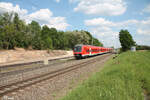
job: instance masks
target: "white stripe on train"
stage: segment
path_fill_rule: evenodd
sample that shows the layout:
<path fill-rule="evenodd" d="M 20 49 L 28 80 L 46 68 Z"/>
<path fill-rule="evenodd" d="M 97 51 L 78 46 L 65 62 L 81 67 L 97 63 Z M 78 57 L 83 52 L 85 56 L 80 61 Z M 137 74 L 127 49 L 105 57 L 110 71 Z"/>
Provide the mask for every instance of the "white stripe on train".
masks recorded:
<path fill-rule="evenodd" d="M 102 52 L 102 53 L 90 54 L 80 55 L 83 57 L 87 56 L 91 56 L 99 54 L 110 53 L 108 52 Z"/>

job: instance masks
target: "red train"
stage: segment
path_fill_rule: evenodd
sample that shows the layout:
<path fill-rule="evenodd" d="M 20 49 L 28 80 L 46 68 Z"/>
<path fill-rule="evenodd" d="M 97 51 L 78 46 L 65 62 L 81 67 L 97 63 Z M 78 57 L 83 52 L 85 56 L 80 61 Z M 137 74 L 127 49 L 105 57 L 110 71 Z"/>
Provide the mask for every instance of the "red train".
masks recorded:
<path fill-rule="evenodd" d="M 95 46 L 89 45 L 76 45 L 74 48 L 73 53 L 76 59 L 84 58 L 90 56 L 101 54 L 108 53 L 112 51 L 112 48 L 108 48 Z"/>

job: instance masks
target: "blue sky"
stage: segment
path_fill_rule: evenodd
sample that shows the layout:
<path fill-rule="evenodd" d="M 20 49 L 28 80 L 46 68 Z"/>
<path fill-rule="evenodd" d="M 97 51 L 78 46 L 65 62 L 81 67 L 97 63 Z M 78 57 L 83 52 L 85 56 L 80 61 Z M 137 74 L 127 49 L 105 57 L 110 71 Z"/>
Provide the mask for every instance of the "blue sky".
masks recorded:
<path fill-rule="evenodd" d="M 93 36 L 97 38 L 107 47 L 113 46 L 116 47 L 120 47 L 118 36 L 120 29 L 128 29 L 136 43 L 142 45 L 150 45 L 150 0 L 1 0 L 0 3 L 0 13 L 13 11 L 18 13 L 19 14 L 21 19 L 23 19 L 26 23 L 30 23 L 33 20 L 37 21 L 42 26 L 46 24 L 50 27 L 54 27 L 58 29 L 59 30 L 69 31 L 70 30 L 86 30 L 90 32 Z"/>

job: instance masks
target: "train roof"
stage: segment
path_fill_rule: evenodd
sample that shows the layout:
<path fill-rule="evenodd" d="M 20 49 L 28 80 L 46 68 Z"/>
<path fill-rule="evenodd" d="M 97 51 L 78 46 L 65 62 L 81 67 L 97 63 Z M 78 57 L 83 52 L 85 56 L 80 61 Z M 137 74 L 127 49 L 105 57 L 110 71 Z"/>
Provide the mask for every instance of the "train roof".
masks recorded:
<path fill-rule="evenodd" d="M 96 47 L 105 48 L 107 47 L 103 47 L 90 45 L 78 44 L 74 46 L 89 46 Z M 106 48 L 108 49 L 109 49 L 111 48 Z"/>

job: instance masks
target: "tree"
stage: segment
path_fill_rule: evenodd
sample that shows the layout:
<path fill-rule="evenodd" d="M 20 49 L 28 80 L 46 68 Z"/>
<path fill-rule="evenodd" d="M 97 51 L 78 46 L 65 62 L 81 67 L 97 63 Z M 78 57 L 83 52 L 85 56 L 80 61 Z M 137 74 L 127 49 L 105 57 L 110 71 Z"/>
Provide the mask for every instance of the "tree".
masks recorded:
<path fill-rule="evenodd" d="M 53 47 L 52 46 L 53 42 L 51 36 L 50 35 L 50 31 L 49 27 L 45 25 L 45 26 L 42 27 L 41 35 L 42 39 L 43 42 L 41 43 L 43 43 L 42 48 L 43 49 L 52 49 Z"/>
<path fill-rule="evenodd" d="M 98 40 L 99 39 L 93 38 L 93 44 L 91 45 L 98 46 L 102 46 L 103 48 L 103 44 Z"/>
<path fill-rule="evenodd" d="M 13 13 L 5 13 L 1 15 L 0 16 L 0 48 L 3 49 L 7 49 L 12 48 L 12 47 L 11 43 L 13 39 L 12 38 L 12 33 L 14 33 L 14 26 L 12 25 Z"/>
<path fill-rule="evenodd" d="M 136 50 L 150 50 L 150 46 L 146 45 L 136 45 Z"/>
<path fill-rule="evenodd" d="M 90 33 L 90 32 L 82 30 L 80 31 L 76 30 L 74 31 L 69 31 L 65 32 L 66 36 L 68 39 L 68 44 L 69 42 L 68 47 L 71 48 L 72 48 L 77 44 L 92 45 L 99 46 L 103 46 L 103 44 L 97 39 L 93 37 Z"/>
<path fill-rule="evenodd" d="M 87 31 L 83 31 L 89 36 L 90 40 L 89 38 L 89 45 L 92 45 L 93 39 L 92 41 L 93 38 L 91 34 L 89 34 L 91 33 Z"/>
<path fill-rule="evenodd" d="M 14 13 L 14 17 L 12 23 L 14 27 L 14 33 L 12 33 L 12 39 L 13 39 L 15 40 L 11 42 L 13 43 L 11 44 L 13 48 L 16 47 L 20 47 L 25 48 L 23 47 L 27 46 L 26 37 L 25 38 L 26 31 L 26 27 L 27 27 L 24 21 L 20 19 L 17 13 Z"/>
<path fill-rule="evenodd" d="M 49 31 L 49 36 L 51 37 L 53 44 L 52 44 L 54 49 L 58 49 L 60 44 L 59 38 L 60 40 L 59 35 L 56 29 L 57 28 L 50 28 Z"/>
<path fill-rule="evenodd" d="M 132 45 L 133 47 L 135 45 L 135 43 L 131 35 L 128 31 L 129 30 L 121 30 L 119 33 L 119 38 L 122 48 L 123 51 L 126 51 L 130 49 Z"/>
<path fill-rule="evenodd" d="M 25 34 L 23 34 L 25 27 L 25 25 L 23 21 L 19 19 L 18 14 L 16 13 L 4 13 L 4 14 L 0 16 L 0 28 L 1 26 L 0 33 L 0 44 L 1 48 L 6 49 L 12 49 L 17 46 L 21 46 L 24 36 L 23 35 Z"/>
<path fill-rule="evenodd" d="M 0 14 L 0 49 L 14 49 L 14 47 L 28 48 L 33 49 L 71 49 L 77 44 L 94 45 L 98 46 L 102 46 L 102 43 L 97 39 L 92 36 L 90 32 L 82 30 L 80 31 L 77 30 L 73 31 L 69 31 L 65 32 L 63 31 L 59 31 L 55 28 L 50 28 L 47 26 L 46 25 L 41 28 L 41 27 L 38 22 L 34 21 L 33 20 L 30 24 L 26 24 L 23 20 L 20 19 L 18 14 L 16 13 L 3 13 L 5 14 Z"/>
<path fill-rule="evenodd" d="M 41 49 L 42 45 L 41 40 L 42 42 L 41 35 L 41 27 L 38 22 L 34 21 L 32 21 L 28 26 L 29 30 L 29 34 L 27 34 L 27 36 L 29 40 L 28 39 L 29 43 L 29 46 L 32 46 L 33 49 Z"/>

